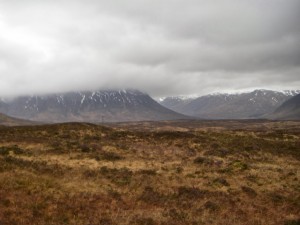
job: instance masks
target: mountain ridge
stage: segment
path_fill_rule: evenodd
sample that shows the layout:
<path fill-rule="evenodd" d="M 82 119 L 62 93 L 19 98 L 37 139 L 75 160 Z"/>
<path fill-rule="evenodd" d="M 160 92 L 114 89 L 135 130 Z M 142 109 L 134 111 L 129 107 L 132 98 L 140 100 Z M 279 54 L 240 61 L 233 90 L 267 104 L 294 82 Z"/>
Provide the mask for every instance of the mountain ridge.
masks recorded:
<path fill-rule="evenodd" d="M 26 119 L 49 122 L 92 122 L 97 123 L 102 121 L 107 122 L 132 121 L 149 120 L 163 120 L 184 119 L 188 117 L 175 112 L 162 106 L 155 101 L 147 94 L 136 90 L 101 90 L 99 91 L 71 92 L 65 93 L 42 95 L 16 97 L 14 99 L 2 101 L 0 105 L 0 112 L 4 113 L 10 116 Z"/>
<path fill-rule="evenodd" d="M 16 118 L 8 116 L 2 113 L 0 113 L 0 126 L 15 126 L 30 125 L 39 124 L 35 122 L 34 121 L 30 121 Z"/>
<path fill-rule="evenodd" d="M 215 93 L 198 97 L 194 99 L 185 99 L 173 97 L 165 98 L 159 103 L 164 106 L 177 112 L 187 115 L 205 119 L 251 119 L 264 118 L 264 116 L 272 112 L 284 102 L 300 92 L 299 90 L 295 90 L 275 91 L 262 89 L 258 89 L 250 92 L 234 93 Z"/>
<path fill-rule="evenodd" d="M 300 120 L 300 94 L 298 94 L 286 101 L 272 113 L 269 115 L 267 116 L 271 119 L 284 120 Z"/>

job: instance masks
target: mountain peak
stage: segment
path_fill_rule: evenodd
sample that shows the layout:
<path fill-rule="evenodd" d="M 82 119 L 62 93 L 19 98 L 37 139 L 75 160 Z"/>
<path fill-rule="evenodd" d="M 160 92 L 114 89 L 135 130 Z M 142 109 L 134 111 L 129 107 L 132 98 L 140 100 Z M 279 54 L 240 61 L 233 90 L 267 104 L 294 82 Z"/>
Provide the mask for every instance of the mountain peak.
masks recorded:
<path fill-rule="evenodd" d="M 164 106 L 177 112 L 196 117 L 207 119 L 241 119 L 260 118 L 273 111 L 288 99 L 300 92 L 296 90 L 280 91 L 275 91 L 263 89 L 258 89 L 248 92 L 226 93 L 214 93 L 202 96 L 195 99 L 187 99 L 184 101 L 179 101 L 175 98 L 171 99 L 166 98 L 160 103 Z"/>
<path fill-rule="evenodd" d="M 95 91 L 73 92 L 54 94 L 30 96 L 21 96 L 6 102 L 0 103 L 0 111 L 6 114 L 20 118 L 40 121 L 57 122 L 81 121 L 92 122 L 100 122 L 104 116 L 106 121 L 114 121 L 159 120 L 181 119 L 188 118 L 162 106 L 155 101 L 148 95 L 138 90 L 129 89 L 127 90 L 105 90 Z"/>

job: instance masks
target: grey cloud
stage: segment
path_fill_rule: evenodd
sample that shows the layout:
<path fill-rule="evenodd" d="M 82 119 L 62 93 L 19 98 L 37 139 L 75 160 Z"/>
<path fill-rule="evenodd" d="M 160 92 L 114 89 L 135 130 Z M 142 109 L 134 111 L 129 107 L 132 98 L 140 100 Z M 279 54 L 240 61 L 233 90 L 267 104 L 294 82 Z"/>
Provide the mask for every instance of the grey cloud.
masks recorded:
<path fill-rule="evenodd" d="M 232 0 L 228 1 L 206 0 L 142 0 L 117 0 L 113 1 L 95 0 L 80 1 L 76 0 L 46 0 L 42 1 L 34 0 L 23 1 L 19 0 L 0 1 L 0 95 L 13 95 L 31 93 L 110 88 L 137 88 L 156 96 L 180 94 L 206 93 L 225 90 L 239 90 L 253 88 L 295 89 L 300 87 L 299 75 L 300 67 L 300 5 L 299 0 L 256 0 L 250 1 Z"/>

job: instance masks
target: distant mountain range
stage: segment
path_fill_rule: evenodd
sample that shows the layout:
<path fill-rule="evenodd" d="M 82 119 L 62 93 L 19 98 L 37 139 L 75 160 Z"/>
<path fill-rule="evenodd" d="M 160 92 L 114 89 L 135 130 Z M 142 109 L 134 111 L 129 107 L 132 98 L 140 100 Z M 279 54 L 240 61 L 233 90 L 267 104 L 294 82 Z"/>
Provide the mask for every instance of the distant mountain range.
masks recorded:
<path fill-rule="evenodd" d="M 274 119 L 294 120 L 300 120 L 300 94 L 297 95 L 291 98 L 285 102 L 278 108 L 272 113 L 269 116 L 269 118 Z"/>
<path fill-rule="evenodd" d="M 31 96 L 24 96 L 9 100 L 4 100 L 0 101 L 0 112 L 10 116 L 37 121 L 54 122 L 70 122 L 70 121 L 99 123 L 100 122 L 132 121 L 149 120 L 167 120 L 186 119 L 188 117 L 175 112 L 160 105 L 148 95 L 136 90 L 109 90 L 105 91 L 85 92 L 74 92 L 58 94 Z"/>
<path fill-rule="evenodd" d="M 208 119 L 256 119 L 260 118 L 277 119 L 300 119 L 299 98 L 300 91 L 283 91 L 257 90 L 246 93 L 230 94 L 220 93 L 201 96 L 180 96 L 161 98 L 157 102 L 145 93 L 135 90 L 106 90 L 108 91 L 80 92 L 73 92 L 57 94 L 29 96 L 23 96 L 12 99 L 0 99 L 0 124 L 26 124 L 30 122 L 24 120 L 40 121 L 45 122 L 90 122 L 94 123 L 107 122 L 136 121 L 147 121 L 168 120 L 189 119 L 193 118 Z M 19 118 L 18 122 L 12 117 Z"/>
<path fill-rule="evenodd" d="M 300 91 L 282 91 L 282 92 L 267 90 L 254 90 L 254 91 L 246 93 L 229 94 L 221 93 L 212 94 L 199 97 L 171 97 L 161 98 L 159 101 L 160 104 L 179 113 L 203 119 L 249 119 L 264 118 L 275 111 L 280 105 L 294 96 L 300 93 Z"/>

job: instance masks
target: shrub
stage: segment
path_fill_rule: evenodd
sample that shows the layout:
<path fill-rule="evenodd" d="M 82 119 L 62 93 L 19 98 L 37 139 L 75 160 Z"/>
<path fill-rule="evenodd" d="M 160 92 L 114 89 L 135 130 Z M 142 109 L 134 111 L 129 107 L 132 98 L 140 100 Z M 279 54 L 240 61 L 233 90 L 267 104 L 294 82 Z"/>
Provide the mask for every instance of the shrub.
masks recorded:
<path fill-rule="evenodd" d="M 228 183 L 226 179 L 222 178 L 217 178 L 213 180 L 213 184 L 217 184 L 219 186 L 230 186 L 230 184 Z"/>
<path fill-rule="evenodd" d="M 91 152 L 92 151 L 89 147 L 88 145 L 84 144 L 80 146 L 81 151 L 85 153 Z"/>
<path fill-rule="evenodd" d="M 155 221 L 151 218 L 144 218 L 137 217 L 133 218 L 130 222 L 130 224 L 135 225 L 155 225 Z"/>
<path fill-rule="evenodd" d="M 185 212 L 177 210 L 174 208 L 170 209 L 168 212 L 168 216 L 170 217 L 174 220 L 184 221 L 187 218 L 187 214 Z"/>
<path fill-rule="evenodd" d="M 100 154 L 96 154 L 92 157 L 94 158 L 98 161 L 104 160 L 109 161 L 114 161 L 121 160 L 124 158 L 116 153 L 112 152 L 101 151 L 103 152 L 98 153 Z"/>
<path fill-rule="evenodd" d="M 241 188 L 243 192 L 250 196 L 250 197 L 254 197 L 258 194 L 251 188 L 246 186 L 242 186 Z"/>
<path fill-rule="evenodd" d="M 0 155 L 6 156 L 9 155 L 10 152 L 14 152 L 13 153 L 18 155 L 26 153 L 23 149 L 19 148 L 17 145 L 13 145 L 13 146 L 4 147 L 0 147 Z"/>
<path fill-rule="evenodd" d="M 220 149 L 218 150 L 209 150 L 204 153 L 204 155 L 209 156 L 216 156 L 224 158 L 225 157 L 231 154 L 231 151 L 226 149 Z"/>
<path fill-rule="evenodd" d="M 220 207 L 216 204 L 210 201 L 208 201 L 203 205 L 204 209 L 211 211 L 217 211 L 219 208 Z"/>
<path fill-rule="evenodd" d="M 99 225 L 110 225 L 114 223 L 110 220 L 112 219 L 106 218 L 101 218 L 99 221 Z"/>
<path fill-rule="evenodd" d="M 198 189 L 199 188 L 189 187 L 182 186 L 178 188 L 178 196 L 181 197 L 192 199 L 194 199 L 201 198 L 205 196 L 206 193 L 207 195 L 207 191 Z"/>
<path fill-rule="evenodd" d="M 131 181 L 132 176 L 133 172 L 126 168 L 117 169 L 115 168 L 112 169 L 105 166 L 100 168 L 100 174 L 104 176 L 105 178 L 109 179 L 114 183 L 121 186 L 124 185 L 128 185 Z"/>
<path fill-rule="evenodd" d="M 181 167 L 176 167 L 175 171 L 177 171 L 175 172 L 179 174 L 182 173 L 184 169 Z"/>
<path fill-rule="evenodd" d="M 108 189 L 108 194 L 113 198 L 120 201 L 122 200 L 122 196 L 121 195 L 118 191 L 111 189 L 109 191 Z"/>
<path fill-rule="evenodd" d="M 102 152 L 101 155 L 102 159 L 109 161 L 115 161 L 123 159 L 124 158 L 119 155 L 113 152 Z"/>
<path fill-rule="evenodd" d="M 298 220 L 289 220 L 285 221 L 284 225 L 300 225 L 300 219 L 296 219 Z"/>
<path fill-rule="evenodd" d="M 141 169 L 143 170 L 139 170 L 138 173 L 141 174 L 153 176 L 157 174 L 156 170 L 150 169 Z"/>
<path fill-rule="evenodd" d="M 209 165 L 213 164 L 213 160 L 212 160 L 208 158 L 202 157 L 198 157 L 194 159 L 194 163 L 197 164 Z"/>
<path fill-rule="evenodd" d="M 235 160 L 237 161 L 234 161 L 229 164 L 230 170 L 235 171 L 243 171 L 248 169 L 249 168 L 247 164 L 239 160 Z"/>

